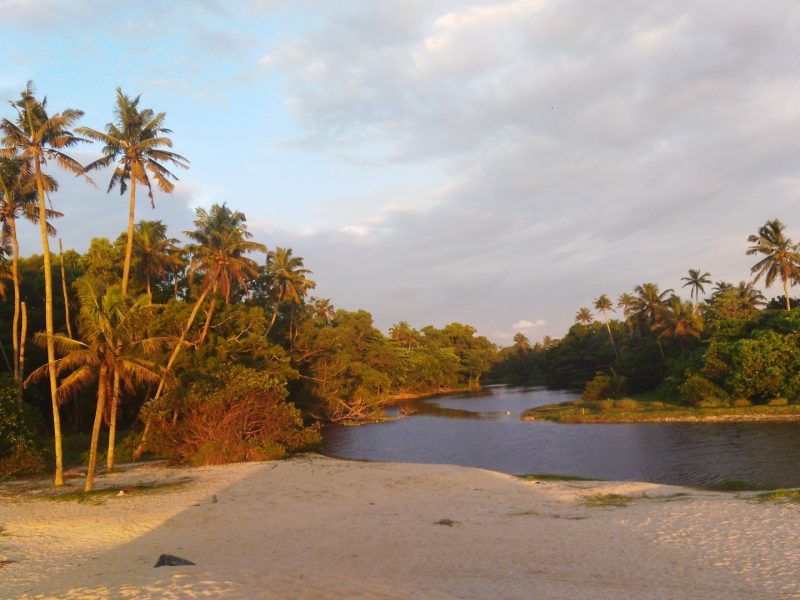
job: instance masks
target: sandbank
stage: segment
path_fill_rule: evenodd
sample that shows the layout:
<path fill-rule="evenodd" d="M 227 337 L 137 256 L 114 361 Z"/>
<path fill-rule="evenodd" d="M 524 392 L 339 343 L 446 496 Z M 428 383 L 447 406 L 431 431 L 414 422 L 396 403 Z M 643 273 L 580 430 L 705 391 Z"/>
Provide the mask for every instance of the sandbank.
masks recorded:
<path fill-rule="evenodd" d="M 199 597 L 300 599 L 351 598 L 399 599 L 480 598 L 786 598 L 800 596 L 800 505 L 756 502 L 753 494 L 728 494 L 644 483 L 527 481 L 491 471 L 456 466 L 343 461 L 311 454 L 280 461 L 188 469 L 156 464 L 125 465 L 119 473 L 98 476 L 96 487 L 129 490 L 122 495 L 99 496 L 91 502 L 53 501 L 41 484 L 0 484 L 0 598 L 188 598 Z M 162 552 L 193 560 L 197 566 L 152 567 Z M 624 507 L 605 500 L 611 493 L 630 499 Z M 78 477 L 67 482 L 79 489 L 82 482 Z"/>

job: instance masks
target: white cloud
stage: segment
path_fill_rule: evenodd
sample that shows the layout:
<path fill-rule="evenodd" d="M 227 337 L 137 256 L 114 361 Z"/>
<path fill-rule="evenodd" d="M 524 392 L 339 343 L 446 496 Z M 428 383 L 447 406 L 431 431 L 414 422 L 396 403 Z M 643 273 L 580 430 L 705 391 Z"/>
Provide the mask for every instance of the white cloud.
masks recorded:
<path fill-rule="evenodd" d="M 523 320 L 518 321 L 512 325 L 512 329 L 519 330 L 527 330 L 539 327 L 545 326 L 547 322 L 541 318 L 535 321 Z"/>

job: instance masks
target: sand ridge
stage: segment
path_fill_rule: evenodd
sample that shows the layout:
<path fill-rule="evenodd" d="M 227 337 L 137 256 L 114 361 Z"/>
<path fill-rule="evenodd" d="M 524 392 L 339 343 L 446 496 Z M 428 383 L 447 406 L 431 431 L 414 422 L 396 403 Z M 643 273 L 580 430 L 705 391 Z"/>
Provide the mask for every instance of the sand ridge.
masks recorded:
<path fill-rule="evenodd" d="M 733 495 L 642 483 L 598 482 L 532 482 L 485 470 L 443 465 L 355 462 L 304 454 L 285 461 L 182 469 L 142 464 L 97 479 L 98 487 L 131 488 L 128 494 L 104 497 L 97 504 L 49 501 L 10 483 L 0 487 L 0 561 L 12 561 L 0 568 L 0 598 L 175 598 L 198 597 L 255 598 L 758 598 L 800 597 L 800 506 L 752 502 L 747 494 Z M 161 552 L 196 561 L 197 566 L 152 568 Z M 635 499 L 620 507 L 597 505 L 590 500 L 613 493 Z M 140 494 L 135 485 L 177 481 L 177 485 Z"/>

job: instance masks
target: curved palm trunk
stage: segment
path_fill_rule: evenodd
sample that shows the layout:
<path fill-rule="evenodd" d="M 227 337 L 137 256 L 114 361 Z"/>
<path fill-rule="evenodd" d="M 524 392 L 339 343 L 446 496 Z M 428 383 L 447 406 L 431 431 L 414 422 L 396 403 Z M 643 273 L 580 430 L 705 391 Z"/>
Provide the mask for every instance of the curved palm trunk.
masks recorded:
<path fill-rule="evenodd" d="M 113 472 L 115 456 L 114 457 L 115 441 L 116 425 L 118 408 L 120 396 L 120 378 L 118 369 L 114 370 L 109 428 L 109 434 L 107 456 L 107 472 Z"/>
<path fill-rule="evenodd" d="M 271 320 L 266 332 L 265 337 L 268 337 L 270 332 L 276 321 L 280 305 L 282 300 L 283 294 L 283 289 L 281 287 L 279 291 L 275 309 Z"/>
<path fill-rule="evenodd" d="M 19 369 L 20 381 L 24 381 L 24 370 L 25 348 L 25 344 L 27 332 L 27 316 L 26 303 L 21 301 L 21 327 L 20 338 L 19 361 Z M 20 386 L 20 397 L 22 393 L 22 386 Z"/>
<path fill-rule="evenodd" d="M 59 237 L 59 252 L 60 266 L 62 285 L 62 289 L 64 300 L 64 304 L 66 328 L 68 337 L 72 338 L 72 333 L 69 309 L 69 301 L 67 289 L 65 270 L 63 256 L 63 250 L 62 241 Z"/>
<path fill-rule="evenodd" d="M 203 344 L 210 328 L 211 320 L 215 309 L 216 303 L 216 299 L 212 298 L 206 320 L 199 339 L 198 342 L 198 346 Z"/>
<path fill-rule="evenodd" d="M 132 252 L 134 229 L 135 208 L 136 176 L 130 177 L 130 192 L 129 215 L 126 249 L 121 287 L 123 296 L 127 295 L 127 288 L 129 276 L 132 257 Z"/>
<path fill-rule="evenodd" d="M 608 333 L 611 344 L 617 360 L 620 360 L 620 356 L 614 341 L 612 333 L 610 328 L 610 324 L 605 311 L 603 311 L 604 320 Z"/>
<path fill-rule="evenodd" d="M 157 401 L 160 397 L 163 391 L 167 375 L 170 371 L 186 339 L 187 334 L 191 326 L 195 319 L 200 307 L 207 296 L 210 290 L 206 289 L 198 299 L 175 347 L 161 376 L 158 387 L 152 401 Z M 151 418 L 148 417 L 140 442 L 133 454 L 133 459 L 138 460 L 145 450 L 151 425 Z"/>
<path fill-rule="evenodd" d="M 93 425 L 88 466 L 84 492 L 90 492 L 92 489 L 97 459 L 97 450 L 106 396 L 107 380 L 107 368 L 104 362 L 100 368 L 98 383 L 98 391 L 96 411 Z"/>
<path fill-rule="evenodd" d="M 35 159 L 35 173 L 39 205 L 39 214 L 44 264 L 45 294 L 45 323 L 48 366 L 54 430 L 55 460 L 55 474 L 54 483 L 56 487 L 64 485 L 63 472 L 63 459 L 60 417 L 57 399 L 57 384 L 55 364 L 55 358 L 53 316 L 53 298 L 51 264 L 51 260 L 47 228 L 47 216 L 46 212 L 43 177 L 38 155 Z"/>
<path fill-rule="evenodd" d="M 12 324 L 12 346 L 13 354 L 12 358 L 13 368 L 13 377 L 18 383 L 18 404 L 21 408 L 23 399 L 22 394 L 22 375 L 20 369 L 20 345 L 19 324 L 21 307 L 20 288 L 19 270 L 18 266 L 19 252 L 19 248 L 17 236 L 15 219 L 13 215 L 8 218 L 8 223 L 11 235 L 13 251 L 12 258 L 12 275 L 14 290 L 14 310 Z"/>

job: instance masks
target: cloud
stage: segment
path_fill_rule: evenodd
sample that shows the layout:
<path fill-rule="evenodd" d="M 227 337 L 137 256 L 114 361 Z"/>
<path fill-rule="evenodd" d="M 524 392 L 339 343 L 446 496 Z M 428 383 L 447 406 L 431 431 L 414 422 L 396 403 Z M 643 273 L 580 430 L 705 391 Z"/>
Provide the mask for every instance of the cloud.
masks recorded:
<path fill-rule="evenodd" d="M 544 326 L 547 322 L 541 318 L 535 321 L 523 320 L 518 321 L 512 325 L 512 329 L 519 330 L 526 330 Z"/>

